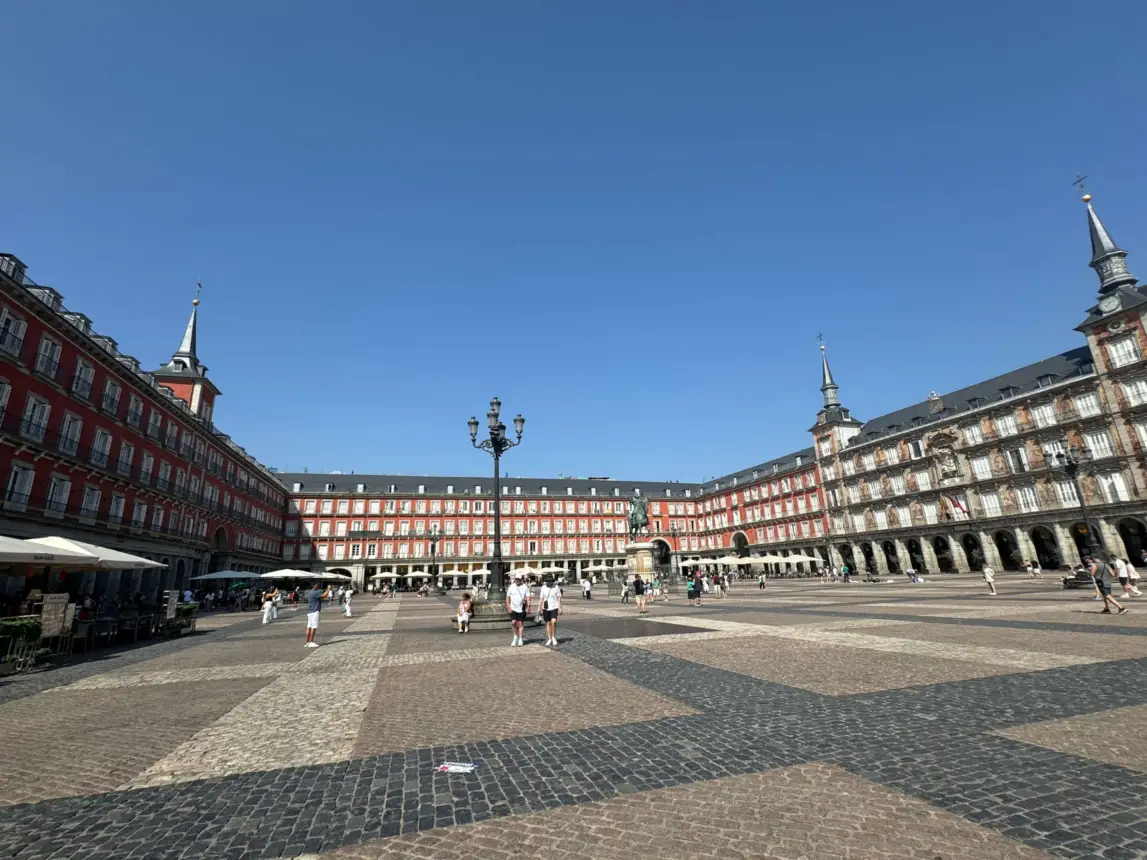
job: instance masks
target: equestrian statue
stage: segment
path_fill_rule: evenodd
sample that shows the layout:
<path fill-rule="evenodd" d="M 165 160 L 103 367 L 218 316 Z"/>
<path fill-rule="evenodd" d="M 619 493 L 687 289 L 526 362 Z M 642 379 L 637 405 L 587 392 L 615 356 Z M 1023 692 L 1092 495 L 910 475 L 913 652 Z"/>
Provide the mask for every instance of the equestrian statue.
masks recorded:
<path fill-rule="evenodd" d="M 630 506 L 628 516 L 630 542 L 636 542 L 637 538 L 643 529 L 648 533 L 649 520 L 648 515 L 648 500 L 641 496 L 635 495 L 630 501 Z"/>

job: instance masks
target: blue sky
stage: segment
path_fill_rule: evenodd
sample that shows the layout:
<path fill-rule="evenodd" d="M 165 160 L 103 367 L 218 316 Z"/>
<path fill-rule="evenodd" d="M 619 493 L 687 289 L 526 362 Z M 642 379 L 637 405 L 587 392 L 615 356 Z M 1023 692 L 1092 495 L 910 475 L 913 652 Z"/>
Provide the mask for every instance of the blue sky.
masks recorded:
<path fill-rule="evenodd" d="M 701 480 L 803 447 L 820 399 L 816 334 L 823 331 L 844 402 L 865 419 L 1083 343 L 1073 330 L 1095 293 L 1082 206 L 1070 180 L 1081 170 L 1112 235 L 1130 252 L 1131 269 L 1147 277 L 1147 179 L 1142 158 L 1147 126 L 1147 6 L 1116 0 L 1098 22 L 1083 3 L 624 2 L 266 2 L 173 4 L 106 2 L 11 3 L 5 11 L 0 243 L 147 366 L 159 365 L 177 346 L 197 277 L 204 281 L 199 353 L 222 391 L 218 423 L 265 463 L 287 469 L 485 474 L 489 460 L 469 447 L 464 421 L 495 395 L 528 418 L 525 443 L 505 461 L 510 474 Z"/>

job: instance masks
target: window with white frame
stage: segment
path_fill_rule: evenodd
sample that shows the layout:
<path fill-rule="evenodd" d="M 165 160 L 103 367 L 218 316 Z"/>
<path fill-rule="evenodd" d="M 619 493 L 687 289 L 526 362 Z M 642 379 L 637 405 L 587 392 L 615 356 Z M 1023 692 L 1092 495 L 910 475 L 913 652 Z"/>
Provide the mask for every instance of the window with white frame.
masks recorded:
<path fill-rule="evenodd" d="M 1057 423 L 1057 417 L 1053 405 L 1049 403 L 1045 403 L 1036 406 L 1031 409 L 1031 413 L 1036 426 L 1042 428 L 1051 426 Z"/>
<path fill-rule="evenodd" d="M 324 521 L 319 521 L 319 536 L 324 537 L 330 536 L 331 530 L 331 526 L 330 521 Z"/>
<path fill-rule="evenodd" d="M 881 499 L 883 492 L 881 482 L 873 480 L 868 483 L 868 487 L 869 497 L 873 499 Z"/>
<path fill-rule="evenodd" d="M 150 484 L 154 465 L 154 456 L 149 452 L 145 451 L 142 455 L 139 473 L 139 477 L 142 482 L 146 484 Z M 215 494 L 217 497 L 217 490 Z"/>
<path fill-rule="evenodd" d="M 929 501 L 922 504 L 922 513 L 927 524 L 936 524 L 938 521 L 938 504 L 933 501 Z"/>
<path fill-rule="evenodd" d="M 99 487 L 88 485 L 84 487 L 81 505 L 80 516 L 89 519 L 94 519 L 98 514 L 102 493 Z"/>
<path fill-rule="evenodd" d="M 122 389 L 119 383 L 108 378 L 105 383 L 101 406 L 104 411 L 114 413 L 118 411 Z"/>
<path fill-rule="evenodd" d="M 60 343 L 46 335 L 42 335 L 37 351 L 34 368 L 36 372 L 54 379 L 58 372 L 61 350 Z"/>
<path fill-rule="evenodd" d="M 127 475 L 130 473 L 134 458 L 135 449 L 134 445 L 125 441 L 121 441 L 117 465 L 117 470 L 120 474 Z"/>
<path fill-rule="evenodd" d="M 1074 398 L 1074 403 L 1079 414 L 1083 417 L 1090 417 L 1100 414 L 1100 405 L 1097 393 L 1093 392 L 1079 395 Z"/>
<path fill-rule="evenodd" d="M 912 440 L 908 442 L 910 458 L 914 460 L 922 458 L 924 455 L 924 450 L 922 440 Z"/>
<path fill-rule="evenodd" d="M 818 440 L 818 452 L 820 457 L 826 457 L 831 456 L 832 451 L 830 438 L 825 437 Z"/>
<path fill-rule="evenodd" d="M 97 428 L 93 437 L 91 456 L 91 462 L 98 466 L 107 466 L 112 439 L 111 434 L 106 430 L 102 428 Z"/>
<path fill-rule="evenodd" d="M 1101 431 L 1088 432 L 1083 434 L 1084 441 L 1092 457 L 1098 459 L 1114 456 L 1116 452 L 1114 448 L 1110 434 L 1107 430 L 1099 430 Z"/>
<path fill-rule="evenodd" d="M 905 479 L 903 475 L 892 475 L 889 479 L 892 495 L 902 495 L 905 491 Z"/>
<path fill-rule="evenodd" d="M 72 482 L 65 476 L 54 474 L 50 477 L 45 504 L 45 516 L 61 517 L 66 510 Z"/>
<path fill-rule="evenodd" d="M 95 371 L 93 366 L 82 359 L 77 359 L 72 381 L 71 389 L 73 394 L 81 398 L 86 399 L 90 397 Z"/>
<path fill-rule="evenodd" d="M 140 527 L 146 518 L 148 506 L 146 503 L 136 501 L 134 504 L 132 515 L 132 527 Z"/>
<path fill-rule="evenodd" d="M 917 489 L 922 491 L 931 489 L 932 485 L 931 476 L 930 472 L 926 471 L 920 471 L 916 473 Z"/>
<path fill-rule="evenodd" d="M 154 508 L 152 516 L 152 521 L 151 525 L 153 530 L 162 530 L 165 513 L 162 507 L 157 507 Z"/>
<path fill-rule="evenodd" d="M 865 516 L 859 513 L 855 513 L 851 515 L 852 523 L 852 527 L 855 532 L 862 532 L 866 531 Z"/>
<path fill-rule="evenodd" d="M 317 546 L 317 556 L 319 560 L 325 560 L 328 558 L 329 548 L 328 544 L 321 544 Z"/>
<path fill-rule="evenodd" d="M 336 523 L 335 534 L 336 536 L 343 537 L 347 536 L 347 523 L 344 521 L 339 521 Z"/>
<path fill-rule="evenodd" d="M 1016 489 L 1019 508 L 1021 512 L 1028 513 L 1037 511 L 1039 509 L 1038 498 L 1035 488 L 1031 486 L 1021 486 Z"/>
<path fill-rule="evenodd" d="M 140 427 L 143 408 L 143 401 L 137 396 L 131 393 L 129 400 L 126 421 L 129 425 L 136 428 Z"/>
<path fill-rule="evenodd" d="M 371 559 L 376 558 L 378 553 L 378 545 L 375 543 L 371 543 L 367 545 L 366 557 Z"/>
<path fill-rule="evenodd" d="M 992 471 L 989 456 L 982 456 L 973 459 L 971 463 L 973 474 L 976 479 L 981 480 L 987 479 L 992 477 Z"/>
<path fill-rule="evenodd" d="M 1077 507 L 1079 504 L 1079 498 L 1074 481 L 1061 481 L 1056 484 L 1057 495 L 1063 507 Z"/>
<path fill-rule="evenodd" d="M 1141 405 L 1147 402 L 1147 378 L 1134 379 L 1122 383 L 1123 392 L 1128 405 L 1135 406 Z"/>
<path fill-rule="evenodd" d="M 380 514 L 381 510 L 381 501 L 377 499 L 373 499 L 369 501 L 369 514 L 376 515 Z"/>
<path fill-rule="evenodd" d="M 1006 437 L 1014 435 L 1018 432 L 1017 424 L 1014 415 L 1008 415 L 996 416 L 995 423 L 999 437 Z"/>
<path fill-rule="evenodd" d="M 962 428 L 963 435 L 966 444 L 972 445 L 981 443 L 983 439 L 981 428 L 978 424 L 974 424 Z"/>
<path fill-rule="evenodd" d="M 1105 501 L 1111 503 L 1129 501 L 1130 497 L 1127 488 L 1126 482 L 1122 473 L 1116 472 L 1098 475 L 1099 481 Z"/>
<path fill-rule="evenodd" d="M 874 512 L 874 517 L 876 528 L 882 530 L 889 528 L 887 513 L 883 510 L 878 510 Z"/>
<path fill-rule="evenodd" d="M 845 476 L 849 476 L 855 474 L 855 466 L 851 458 L 842 460 L 842 471 Z"/>
<path fill-rule="evenodd" d="M 885 457 L 888 464 L 894 465 L 900 463 L 900 453 L 898 447 L 894 445 L 885 449 Z"/>
<path fill-rule="evenodd" d="M 849 503 L 854 504 L 859 503 L 860 499 L 860 491 L 858 486 L 854 485 L 850 485 L 846 489 L 848 497 Z"/>
<path fill-rule="evenodd" d="M 26 321 L 15 315 L 6 307 L 0 307 L 0 349 L 12 356 L 19 357 L 22 350 L 26 327 Z"/>
<path fill-rule="evenodd" d="M 1008 463 L 1010 469 L 1013 474 L 1020 474 L 1028 471 L 1028 461 L 1026 451 L 1022 448 L 1016 448 L 1005 451 L 1005 457 Z"/>
<path fill-rule="evenodd" d="M 874 469 L 876 465 L 874 452 L 867 452 L 862 457 L 862 462 L 865 469 L 870 470 Z"/>
<path fill-rule="evenodd" d="M 1120 368 L 1138 361 L 1143 357 L 1135 333 L 1109 341 L 1106 346 L 1111 366 L 1115 368 Z"/>
<path fill-rule="evenodd" d="M 48 419 L 50 414 L 50 404 L 47 400 L 29 393 L 26 402 L 21 429 L 21 436 L 38 441 L 42 441 L 47 428 Z"/>
<path fill-rule="evenodd" d="M 984 516 L 1000 516 L 1002 510 L 999 495 L 995 492 L 989 493 L 980 493 L 980 501 Z"/>
<path fill-rule="evenodd" d="M 73 454 L 77 452 L 82 430 L 82 421 L 80 417 L 69 412 L 64 415 L 61 425 L 58 446 L 63 453 Z"/>
<path fill-rule="evenodd" d="M 1136 436 L 1141 446 L 1147 449 L 1147 422 L 1141 421 L 1133 423 L 1133 425 Z"/>
<path fill-rule="evenodd" d="M 1058 456 L 1065 453 L 1065 448 L 1063 442 L 1059 440 L 1046 440 L 1040 443 L 1043 454 L 1048 463 L 1054 465 L 1057 461 Z"/>
<path fill-rule="evenodd" d="M 159 439 L 162 421 L 162 415 L 157 409 L 153 408 L 149 411 L 147 434 L 150 438 Z"/>
<path fill-rule="evenodd" d="M 126 504 L 126 499 L 124 495 L 120 494 L 114 494 L 111 499 L 109 506 L 108 519 L 109 523 L 118 523 L 122 521 L 124 515 Z"/>

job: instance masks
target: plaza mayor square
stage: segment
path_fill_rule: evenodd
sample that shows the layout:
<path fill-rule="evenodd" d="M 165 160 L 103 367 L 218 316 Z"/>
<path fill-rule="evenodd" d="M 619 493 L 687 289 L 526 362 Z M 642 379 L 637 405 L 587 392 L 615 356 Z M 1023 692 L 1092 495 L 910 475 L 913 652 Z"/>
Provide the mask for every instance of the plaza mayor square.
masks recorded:
<path fill-rule="evenodd" d="M 5 201 L 0 237 L 0 860 L 727 860 L 1147 860 L 1147 359 L 1147 176 L 1142 169 L 1142 7 L 1114 0 L 1105 45 L 1064 8 L 726 4 L 313 4 L 302 0 L 188 7 L 64 2 L 9 9 Z"/>

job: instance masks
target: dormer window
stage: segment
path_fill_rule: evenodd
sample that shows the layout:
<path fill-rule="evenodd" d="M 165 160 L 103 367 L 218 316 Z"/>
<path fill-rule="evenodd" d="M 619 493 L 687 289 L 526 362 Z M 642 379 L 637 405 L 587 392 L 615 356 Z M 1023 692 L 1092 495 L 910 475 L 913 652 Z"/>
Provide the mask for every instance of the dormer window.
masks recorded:
<path fill-rule="evenodd" d="M 516 495 L 520 495 L 521 493 L 521 487 L 519 486 L 515 486 L 514 490 L 514 494 Z"/>
<path fill-rule="evenodd" d="M 388 493 L 393 494 L 397 492 L 397 486 L 393 484 L 389 484 L 391 485 L 388 485 Z"/>
<path fill-rule="evenodd" d="M 417 487 L 417 491 L 420 495 L 421 494 L 425 493 L 425 485 L 421 484 L 420 483 Z"/>
<path fill-rule="evenodd" d="M 574 492 L 572 487 L 567 486 L 566 488 L 566 492 L 567 496 L 573 496 Z"/>
<path fill-rule="evenodd" d="M 449 494 L 453 494 L 454 492 L 454 486 L 452 485 L 447 485 L 446 489 L 446 493 Z"/>
<path fill-rule="evenodd" d="M 294 482 L 292 485 L 292 492 L 297 493 L 301 491 L 303 486 L 301 482 Z"/>
<path fill-rule="evenodd" d="M 335 488 L 335 484 L 329 482 L 325 484 L 325 492 L 333 492 Z"/>

